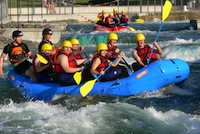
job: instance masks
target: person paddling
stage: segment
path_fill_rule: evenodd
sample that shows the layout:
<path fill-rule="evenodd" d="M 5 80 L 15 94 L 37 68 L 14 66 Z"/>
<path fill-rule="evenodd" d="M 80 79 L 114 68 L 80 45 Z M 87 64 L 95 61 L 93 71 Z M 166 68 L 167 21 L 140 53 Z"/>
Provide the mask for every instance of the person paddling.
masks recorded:
<path fill-rule="evenodd" d="M 147 61 L 150 57 L 150 52 L 151 54 L 152 48 L 153 46 L 149 44 L 147 44 L 145 43 L 145 39 L 146 39 L 144 34 L 140 33 L 138 33 L 135 38 L 135 40 L 138 46 L 134 49 L 132 55 L 133 53 L 133 57 L 136 61 L 136 63 L 133 63 L 132 66 L 133 70 L 136 71 L 147 65 Z M 161 55 L 163 51 L 162 50 L 159 45 L 155 40 L 154 42 L 155 48 L 152 55 L 150 62 L 151 63 L 157 60 L 158 60 L 158 58 L 156 54 L 157 54 Z"/>
<path fill-rule="evenodd" d="M 105 81 L 116 80 L 118 78 L 128 77 L 129 75 L 125 67 L 116 66 L 119 64 L 119 63 L 121 59 L 124 55 L 124 53 L 122 52 L 120 53 L 119 58 L 115 63 L 113 63 L 111 68 L 106 72 L 104 72 L 105 68 L 112 62 L 106 58 L 106 56 L 108 48 L 106 44 L 102 43 L 99 43 L 96 49 L 97 50 L 97 54 L 93 56 L 91 64 L 91 68 L 90 73 L 93 74 L 98 75 L 102 74 L 102 76 L 98 79 L 101 81 Z"/>
<path fill-rule="evenodd" d="M 33 67 L 31 63 L 28 60 L 23 61 L 24 57 L 25 58 L 28 57 L 32 57 L 32 52 L 31 52 L 26 44 L 22 42 L 22 40 L 23 32 L 19 30 L 14 30 L 12 34 L 13 42 L 12 42 L 4 47 L 3 51 L 0 58 L 0 76 L 3 76 L 4 74 L 2 68 L 4 59 L 6 56 L 8 54 L 10 62 L 13 64 L 17 63 L 21 61 L 23 62 L 16 66 L 14 66 L 14 70 L 19 74 L 21 74 L 29 77 L 32 78 L 33 81 L 37 81 L 37 79 L 34 73 Z"/>
<path fill-rule="evenodd" d="M 46 43 L 44 44 L 43 44 L 41 48 L 41 52 L 36 55 L 35 56 L 33 60 L 33 65 L 35 73 L 37 76 L 38 82 L 54 82 L 55 80 L 55 73 L 53 68 L 53 64 L 52 49 L 52 45 L 50 43 Z M 38 56 L 38 54 L 45 58 L 46 62 L 47 61 L 49 62 L 46 64 L 41 61 L 40 60 Z"/>
<path fill-rule="evenodd" d="M 75 80 L 74 80 L 73 76 L 76 72 L 80 71 L 84 68 L 83 66 L 79 67 L 77 66 L 81 64 L 82 64 L 87 61 L 87 58 L 79 59 L 75 59 L 72 53 L 72 45 L 70 41 L 66 40 L 65 40 L 62 45 L 62 49 L 57 49 L 57 51 L 55 55 L 54 56 L 54 71 L 56 72 L 56 76 L 57 82 L 61 84 L 62 85 L 71 85 L 76 84 Z"/>

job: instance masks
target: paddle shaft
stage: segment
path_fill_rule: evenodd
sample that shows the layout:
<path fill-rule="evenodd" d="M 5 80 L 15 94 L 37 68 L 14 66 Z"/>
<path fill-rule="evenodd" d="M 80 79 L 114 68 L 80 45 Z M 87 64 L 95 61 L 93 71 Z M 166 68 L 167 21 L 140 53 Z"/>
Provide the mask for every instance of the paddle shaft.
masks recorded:
<path fill-rule="evenodd" d="M 121 57 L 117 56 L 119 57 L 117 58 L 107 67 L 106 68 L 104 71 L 105 73 L 117 60 Z M 96 77 L 94 77 L 98 80 L 103 74 L 98 75 L 97 77 Z M 96 76 L 96 74 L 92 74 L 95 75 Z"/>
<path fill-rule="evenodd" d="M 158 31 L 158 33 L 156 37 L 156 42 L 158 39 L 158 37 L 160 33 L 163 23 L 168 16 L 170 12 L 172 7 L 172 3 L 168 0 L 166 0 L 164 6 L 164 8 L 162 14 L 162 22 Z M 151 51 L 150 56 L 147 62 L 147 66 L 148 65 L 151 59 L 154 49 L 155 44 L 154 43 Z"/>
<path fill-rule="evenodd" d="M 122 58 L 129 69 L 132 71 L 132 69 L 123 57 Z"/>
<path fill-rule="evenodd" d="M 151 51 L 150 56 L 150 57 L 147 62 L 147 66 L 148 65 L 150 61 L 154 50 L 155 45 L 154 43 Z M 163 21 L 160 26 L 157 34 L 155 42 L 156 41 L 157 42 L 159 34 L 160 34 L 161 29 L 163 25 Z"/>
<path fill-rule="evenodd" d="M 7 68 L 4 72 L 5 73 L 12 69 L 12 68 L 17 66 L 21 64 L 23 62 L 29 58 L 27 57 L 24 58 L 18 62 L 15 63 L 11 66 Z"/>

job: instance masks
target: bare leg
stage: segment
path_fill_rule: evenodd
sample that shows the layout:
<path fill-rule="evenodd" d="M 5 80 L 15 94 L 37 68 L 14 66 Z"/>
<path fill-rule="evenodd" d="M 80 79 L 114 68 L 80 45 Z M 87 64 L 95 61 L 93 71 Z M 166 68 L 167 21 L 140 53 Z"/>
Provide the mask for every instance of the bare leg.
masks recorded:
<path fill-rule="evenodd" d="M 25 76 L 31 77 L 33 81 L 37 82 L 37 76 L 36 78 L 35 74 L 33 70 L 33 66 L 30 67 L 30 68 L 25 71 Z"/>

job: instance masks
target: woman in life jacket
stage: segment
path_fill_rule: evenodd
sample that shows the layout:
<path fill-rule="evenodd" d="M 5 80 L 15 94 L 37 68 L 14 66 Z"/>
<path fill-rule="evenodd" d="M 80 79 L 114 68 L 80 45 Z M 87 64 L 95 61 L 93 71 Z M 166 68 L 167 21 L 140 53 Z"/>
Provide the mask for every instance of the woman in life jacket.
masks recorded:
<path fill-rule="evenodd" d="M 133 51 L 133 57 L 136 61 L 136 63 L 133 63 L 132 66 L 133 70 L 136 71 L 147 65 L 147 61 L 150 57 L 150 54 L 152 50 L 153 45 L 147 44 L 145 43 L 145 39 L 146 39 L 144 35 L 145 34 L 139 33 L 138 33 L 135 38 L 136 42 L 138 46 Z M 154 43 L 155 47 L 153 52 L 152 55 L 151 59 L 149 63 L 151 63 L 157 60 L 158 60 L 158 58 L 156 54 L 162 55 L 160 54 L 162 54 L 162 50 L 159 45 L 155 40 Z"/>
<path fill-rule="evenodd" d="M 108 16 L 105 18 L 105 22 L 104 22 L 106 27 L 111 27 L 112 28 L 116 27 L 115 21 L 113 20 L 114 16 L 113 12 L 110 12 Z"/>
<path fill-rule="evenodd" d="M 127 14 L 126 10 L 122 10 L 120 20 L 120 24 L 118 25 L 123 26 L 127 26 L 128 25 L 129 17 Z"/>
<path fill-rule="evenodd" d="M 52 55 L 54 55 L 56 51 L 56 47 L 55 46 L 50 40 L 53 34 L 53 31 L 49 28 L 45 28 L 44 30 L 43 28 L 42 35 L 42 40 L 39 45 L 38 48 L 38 52 L 41 52 L 41 48 L 43 44 L 48 43 L 52 45 Z"/>
<path fill-rule="evenodd" d="M 105 26 L 104 25 L 104 23 L 105 15 L 107 11 L 106 10 L 102 10 L 102 12 L 97 15 L 97 24 Z"/>
<path fill-rule="evenodd" d="M 48 43 L 44 43 L 46 44 L 43 44 L 41 48 L 41 52 L 39 53 L 37 54 L 39 54 L 45 58 L 48 62 L 47 64 L 42 63 L 37 56 L 36 54 L 33 60 L 33 62 L 34 70 L 38 80 L 38 82 L 54 82 L 55 80 L 55 73 L 53 67 L 52 50 L 52 45 Z"/>
<path fill-rule="evenodd" d="M 4 75 L 2 69 L 2 67 L 4 59 L 6 56 L 8 54 L 10 62 L 14 64 L 15 63 L 17 63 L 21 61 L 23 62 L 16 66 L 14 66 L 14 70 L 18 73 L 26 76 L 31 78 L 33 81 L 37 81 L 37 79 L 35 75 L 34 74 L 34 70 L 32 64 L 27 60 L 24 61 L 23 60 L 24 58 L 28 57 L 32 57 L 32 53 L 29 49 L 27 45 L 22 42 L 22 40 L 23 32 L 19 30 L 14 30 L 12 34 L 13 42 L 5 46 L 1 55 L 0 60 L 0 76 Z"/>
<path fill-rule="evenodd" d="M 106 58 L 106 56 L 108 48 L 106 44 L 102 43 L 101 43 L 97 46 L 96 51 L 97 49 L 97 54 L 93 56 L 92 61 L 90 73 L 93 74 L 99 75 L 102 74 L 102 76 L 98 79 L 101 81 L 105 81 L 116 80 L 117 78 L 121 78 L 129 76 L 128 72 L 127 72 L 126 68 L 122 68 L 116 65 L 120 64 L 119 63 L 121 59 L 124 54 L 122 51 L 119 58 L 115 63 L 113 63 L 110 69 L 106 72 L 103 71 L 108 67 L 111 62 L 111 61 Z"/>
<path fill-rule="evenodd" d="M 80 71 L 84 68 L 83 66 L 79 67 L 76 67 L 79 65 L 84 63 L 87 59 L 88 58 L 79 59 L 75 59 L 72 53 L 72 45 L 70 41 L 66 40 L 65 40 L 62 45 L 62 49 L 57 50 L 56 54 L 54 56 L 54 71 L 56 72 L 56 76 L 57 82 L 61 84 L 62 85 L 71 85 L 76 84 L 75 80 L 74 80 L 73 76 L 76 72 Z"/>

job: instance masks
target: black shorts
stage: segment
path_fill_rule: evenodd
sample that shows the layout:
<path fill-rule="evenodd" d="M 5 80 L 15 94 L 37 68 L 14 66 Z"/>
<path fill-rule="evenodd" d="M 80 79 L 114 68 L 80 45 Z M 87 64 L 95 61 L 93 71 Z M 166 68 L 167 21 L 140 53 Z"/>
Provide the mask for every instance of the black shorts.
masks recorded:
<path fill-rule="evenodd" d="M 28 70 L 32 64 L 28 61 L 27 60 L 23 62 L 22 63 L 15 67 L 14 68 L 15 71 L 20 74 L 24 75 L 27 69 Z"/>

